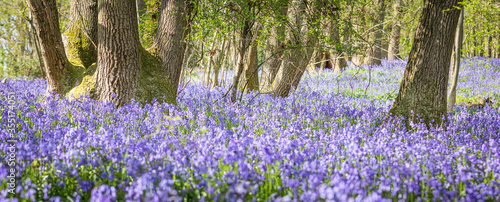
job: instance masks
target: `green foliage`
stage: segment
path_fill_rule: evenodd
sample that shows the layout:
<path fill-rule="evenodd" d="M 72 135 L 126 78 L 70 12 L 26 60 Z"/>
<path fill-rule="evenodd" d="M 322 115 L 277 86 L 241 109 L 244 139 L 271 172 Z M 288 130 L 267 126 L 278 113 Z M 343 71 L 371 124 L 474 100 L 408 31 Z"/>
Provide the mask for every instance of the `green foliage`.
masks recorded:
<path fill-rule="evenodd" d="M 24 76 L 29 78 L 42 77 L 42 68 L 40 66 L 33 37 L 34 33 L 30 25 L 29 10 L 25 1 L 21 0 L 13 0 L 5 3 L 0 8 L 0 77 L 8 76 L 12 78 L 15 77 Z"/>
<path fill-rule="evenodd" d="M 147 7 L 144 13 L 140 18 L 141 18 L 139 25 L 139 32 L 141 44 L 145 47 L 151 47 L 154 41 L 154 37 L 157 29 L 160 15 L 160 5 L 161 7 L 160 1 L 156 0 L 144 0 L 144 3 L 145 1 Z"/>
<path fill-rule="evenodd" d="M 488 53 L 496 49 L 497 55 L 500 50 L 500 44 L 498 43 L 500 32 L 500 2 L 493 0 L 467 0 L 465 4 L 464 37 L 464 43 L 463 54 L 470 57 L 475 56 L 486 56 L 493 57 Z M 496 44 L 491 39 L 496 37 Z"/>

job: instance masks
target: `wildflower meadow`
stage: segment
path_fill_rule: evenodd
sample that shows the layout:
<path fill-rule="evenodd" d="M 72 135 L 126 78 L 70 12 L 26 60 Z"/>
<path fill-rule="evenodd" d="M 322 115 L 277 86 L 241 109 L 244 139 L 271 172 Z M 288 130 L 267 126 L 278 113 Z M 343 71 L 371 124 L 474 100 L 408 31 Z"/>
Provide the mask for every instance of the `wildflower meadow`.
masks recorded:
<path fill-rule="evenodd" d="M 407 128 L 401 119 L 387 116 L 398 92 L 406 62 L 384 60 L 381 66 L 350 66 L 340 74 L 327 70 L 306 72 L 298 88 L 286 98 L 273 97 L 267 93 L 250 92 L 241 94 L 241 100 L 232 103 L 225 94 L 229 85 L 212 88 L 201 85 L 203 74 L 190 75 L 192 80 L 177 96 L 177 106 L 154 101 L 145 105 L 134 102 L 117 109 L 113 104 L 85 98 L 69 99 L 56 96 L 43 99 L 47 84 L 45 80 L 8 80 L 0 86 L 0 157 L 0 201 L 250 201 L 500 201 L 500 115 L 497 102 L 481 109 L 457 105 L 448 115 L 447 121 L 439 127 L 428 128 L 423 124 L 416 123 Z M 496 102 L 500 101 L 500 60 L 487 58 L 464 58 L 458 83 L 457 103 L 476 102 L 479 96 L 490 97 Z"/>

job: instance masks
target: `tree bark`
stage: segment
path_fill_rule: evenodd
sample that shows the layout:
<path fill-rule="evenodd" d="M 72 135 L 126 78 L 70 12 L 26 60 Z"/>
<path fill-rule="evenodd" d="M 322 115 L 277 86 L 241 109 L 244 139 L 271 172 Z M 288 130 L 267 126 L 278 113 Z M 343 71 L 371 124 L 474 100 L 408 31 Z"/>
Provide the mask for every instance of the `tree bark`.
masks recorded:
<path fill-rule="evenodd" d="M 382 56 L 381 45 L 383 25 L 382 24 L 384 20 L 385 16 L 385 0 L 377 0 L 376 3 L 376 9 L 375 11 L 377 15 L 375 19 L 373 21 L 373 25 L 375 30 L 370 33 L 369 37 L 369 41 L 371 44 L 368 48 L 368 54 L 366 58 L 365 59 L 365 64 L 370 65 L 380 65 L 381 63 Z"/>
<path fill-rule="evenodd" d="M 424 0 L 422 12 L 417 29 L 402 82 L 401 83 L 398 95 L 389 113 L 395 116 L 400 116 L 404 117 L 408 127 L 410 118 L 414 122 L 418 122 L 422 119 L 427 126 L 433 125 L 437 126 L 447 120 L 446 99 L 449 71 L 451 55 L 454 41 L 454 34 L 456 30 L 460 12 L 459 8 L 464 7 L 458 4 L 459 0 Z"/>
<path fill-rule="evenodd" d="M 451 55 L 455 56 L 451 58 L 452 62 L 452 78 L 450 88 L 450 92 L 448 96 L 448 105 L 447 107 L 448 111 L 452 111 L 454 106 L 456 102 L 456 93 L 459 73 L 460 65 L 461 53 L 463 37 L 463 26 L 464 10 L 462 10 L 459 19 L 458 26 L 456 34 L 454 49 L 454 54 Z"/>
<path fill-rule="evenodd" d="M 389 44 L 388 49 L 388 60 L 392 60 L 396 59 L 398 54 L 399 54 L 399 45 L 400 41 L 401 25 L 400 21 L 401 15 L 401 0 L 394 0 L 393 9 L 393 21 Z"/>
<path fill-rule="evenodd" d="M 208 54 L 208 58 L 207 65 L 205 69 L 205 86 L 210 86 L 212 69 L 214 65 L 215 61 L 214 63 L 213 58 L 219 51 L 217 48 L 218 44 L 217 43 L 217 29 L 214 33 L 213 42 L 211 47 L 212 49 Z"/>
<path fill-rule="evenodd" d="M 248 51 L 245 67 L 245 83 L 243 83 L 243 90 L 250 90 L 252 91 L 259 90 L 259 82 L 257 70 L 258 69 L 257 64 L 258 66 L 258 43 L 257 39 L 260 28 L 258 28 L 255 33 L 249 48 L 249 53 Z M 244 85 L 246 85 L 246 89 L 245 89 Z"/>
<path fill-rule="evenodd" d="M 285 34 L 285 26 L 283 21 L 287 14 L 288 8 L 288 3 L 280 7 L 277 17 L 278 24 L 272 28 L 268 46 L 266 48 L 265 54 L 265 58 L 269 60 L 263 64 L 262 70 L 260 86 L 261 90 L 266 91 L 270 90 L 270 89 L 282 62 L 284 43 L 279 38 Z"/>
<path fill-rule="evenodd" d="M 67 54 L 70 61 L 75 65 L 82 66 L 86 68 L 98 61 L 97 60 L 97 48 L 98 40 L 97 42 L 98 32 L 98 15 L 97 0 L 71 0 L 70 5 L 71 5 L 70 12 L 70 25 L 68 30 L 65 34 L 67 41 Z"/>
<path fill-rule="evenodd" d="M 64 92 L 63 78 L 68 70 L 69 66 L 71 65 L 68 61 L 64 50 L 64 46 L 59 25 L 58 12 L 55 0 L 27 0 L 28 4 L 33 17 L 34 24 L 40 44 L 41 52 L 45 66 L 47 85 L 47 90 L 45 95 L 47 96 L 54 92 L 59 94 Z"/>
<path fill-rule="evenodd" d="M 491 47 L 492 43 L 492 36 L 489 34 L 487 38 L 487 39 L 485 47 L 485 52 L 487 53 L 487 57 L 493 57 L 492 55 L 492 51 Z M 489 30 L 488 31 L 489 33 Z"/>
<path fill-rule="evenodd" d="M 234 68 L 231 88 L 230 91 L 230 98 L 232 102 L 235 102 L 240 82 L 241 76 L 244 70 L 244 59 L 250 45 L 252 38 L 252 34 L 251 30 L 253 26 L 252 18 L 248 16 L 251 14 L 244 15 L 243 23 L 243 27 L 239 31 L 239 36 L 238 47 L 236 48 L 237 54 L 235 54 L 236 59 L 237 63 Z M 249 10 L 253 9 L 253 3 L 249 2 L 242 4 L 242 8 Z"/>
<path fill-rule="evenodd" d="M 290 43 L 289 45 L 291 49 L 286 53 L 282 62 L 281 68 L 279 69 L 273 85 L 272 96 L 287 97 L 292 89 L 297 87 L 314 51 L 313 45 L 315 45 L 317 41 L 317 33 L 309 33 L 305 32 L 306 28 L 304 25 L 305 6 L 304 1 L 298 0 L 293 0 L 288 12 L 288 18 L 292 23 L 292 27 L 288 36 L 287 39 Z M 309 14 L 310 19 L 314 19 L 313 15 L 314 9 Z M 315 29 L 309 26 L 310 30 L 314 30 Z M 311 25 L 311 22 L 307 23 Z"/>
<path fill-rule="evenodd" d="M 344 70 L 348 65 L 345 58 L 346 54 L 344 52 L 341 48 L 339 48 L 338 44 L 341 44 L 340 37 L 338 20 L 339 16 L 338 14 L 335 10 L 331 18 L 330 28 L 330 32 L 329 33 L 332 38 L 335 44 L 335 48 L 329 51 L 329 59 L 333 59 L 333 61 L 331 61 L 332 67 L 333 65 L 334 72 L 338 73 Z"/>
<path fill-rule="evenodd" d="M 223 61 L 225 61 L 225 57 L 229 54 L 229 44 L 227 43 L 227 39 L 223 39 L 223 44 L 222 42 L 221 50 L 217 57 L 216 62 L 214 69 L 214 79 L 213 83 L 212 88 L 220 85 L 219 80 L 219 76 Z"/>
<path fill-rule="evenodd" d="M 500 56 L 500 45 L 498 37 L 494 37 L 493 39 L 493 43 L 495 44 L 494 48 L 492 52 L 492 57 L 499 58 Z"/>
<path fill-rule="evenodd" d="M 191 3 L 184 0 L 174 0 L 172 1 L 162 1 L 161 7 L 160 20 L 154 46 L 157 50 L 157 53 L 162 62 L 162 67 L 160 73 L 166 80 L 165 90 L 166 102 L 169 103 L 176 104 L 176 99 L 181 71 L 186 45 L 185 39 L 190 29 L 185 29 L 188 23 L 188 20 L 191 14 L 193 7 Z"/>
<path fill-rule="evenodd" d="M 138 28 L 136 17 L 136 6 L 134 0 L 99 0 L 99 15 L 98 20 L 99 24 L 98 35 L 98 58 L 96 79 L 97 87 L 97 96 L 99 100 L 106 101 L 111 101 L 117 106 L 121 106 L 131 101 L 138 79 L 140 68 L 140 46 Z"/>

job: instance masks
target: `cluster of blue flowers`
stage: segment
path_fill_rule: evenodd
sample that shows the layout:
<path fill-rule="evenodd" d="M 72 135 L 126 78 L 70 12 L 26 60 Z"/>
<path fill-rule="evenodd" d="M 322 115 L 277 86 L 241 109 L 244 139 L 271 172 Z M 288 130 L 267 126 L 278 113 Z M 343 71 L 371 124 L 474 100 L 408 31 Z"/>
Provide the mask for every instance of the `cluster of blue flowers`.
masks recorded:
<path fill-rule="evenodd" d="M 404 62 L 384 61 L 383 66 L 361 67 L 352 66 L 340 76 L 328 71 L 306 73 L 298 89 L 287 98 L 276 98 L 266 94 L 246 93 L 241 102 L 232 103 L 223 97 L 227 87 L 206 88 L 195 81 L 179 94 L 177 106 L 155 102 L 142 106 L 136 102 L 117 109 L 111 104 L 88 99 L 74 100 L 49 98 L 42 102 L 46 86 L 45 80 L 9 80 L 0 86 L 0 134 L 0 156 L 5 157 L 9 146 L 5 140 L 7 132 L 7 102 L 4 96 L 13 91 L 17 97 L 17 128 L 19 139 L 16 143 L 16 170 L 17 182 L 14 195 L 8 191 L 7 179 L 10 169 L 4 157 L 0 162 L 0 201 L 13 197 L 29 201 L 42 200 L 61 201 L 71 199 L 75 201 L 180 201 L 184 200 L 215 201 L 223 200 L 278 201 L 373 201 L 416 200 L 467 201 L 500 200 L 500 113 L 492 107 L 476 110 L 458 106 L 450 113 L 446 128 L 428 128 L 418 123 L 406 129 L 401 119 L 387 117 L 387 113 L 395 98 L 404 69 Z M 493 95 L 500 86 L 500 60 L 477 58 L 464 61 L 459 83 L 458 100 L 463 101 L 479 95 Z"/>

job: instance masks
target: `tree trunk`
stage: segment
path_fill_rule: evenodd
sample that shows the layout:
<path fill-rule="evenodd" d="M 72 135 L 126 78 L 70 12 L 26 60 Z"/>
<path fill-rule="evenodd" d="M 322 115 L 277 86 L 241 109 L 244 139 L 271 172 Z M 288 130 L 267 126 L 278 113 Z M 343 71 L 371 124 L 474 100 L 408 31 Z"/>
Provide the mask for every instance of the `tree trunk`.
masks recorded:
<path fill-rule="evenodd" d="M 401 15 L 401 0 L 394 0 L 393 9 L 393 21 L 388 50 L 388 60 L 392 60 L 396 59 L 398 54 L 399 54 L 399 45 L 400 41 L 401 25 L 400 21 Z"/>
<path fill-rule="evenodd" d="M 97 48 L 98 40 L 97 42 L 98 34 L 98 13 L 97 0 L 71 0 L 70 19 L 70 26 L 65 35 L 67 39 L 67 54 L 71 63 L 78 66 L 88 67 L 97 61 Z"/>
<path fill-rule="evenodd" d="M 329 35 L 331 36 L 334 43 L 336 43 L 334 47 L 336 47 L 334 49 L 329 51 L 329 59 L 333 59 L 333 60 L 329 62 L 333 65 L 334 72 L 338 73 L 342 71 L 348 66 L 345 57 L 348 54 L 345 54 L 343 50 L 339 48 L 340 47 L 336 44 L 340 44 L 342 43 L 340 40 L 339 25 L 338 20 L 339 16 L 337 12 L 335 10 L 331 19 Z"/>
<path fill-rule="evenodd" d="M 489 34 L 488 35 L 485 48 L 485 52 L 487 53 L 487 57 L 493 57 L 492 55 L 492 51 L 491 47 L 492 43 L 492 36 Z M 487 31 L 489 32 L 489 30 Z"/>
<path fill-rule="evenodd" d="M 492 52 L 492 57 L 499 58 L 500 56 L 500 45 L 498 37 L 493 37 L 493 43 L 495 44 Z"/>
<path fill-rule="evenodd" d="M 417 29 L 402 82 L 401 83 L 399 93 L 389 113 L 395 116 L 400 116 L 404 117 L 408 127 L 409 125 L 408 119 L 418 123 L 422 119 L 427 126 L 434 125 L 439 125 L 447 119 L 446 103 L 446 98 L 451 54 L 458 21 L 460 13 L 459 8 L 464 7 L 455 0 L 441 1 L 435 0 L 424 0 L 422 12 Z"/>
<path fill-rule="evenodd" d="M 454 61 L 452 67 L 451 65 L 452 71 L 452 78 L 450 88 L 450 92 L 448 96 L 448 111 L 452 111 L 454 106 L 456 102 L 456 92 L 458 80 L 460 65 L 461 53 L 463 37 L 463 26 L 464 10 L 462 10 L 460 16 L 457 29 L 454 48 L 454 59 L 452 56 L 451 60 Z"/>
<path fill-rule="evenodd" d="M 279 21 L 277 25 L 272 28 L 268 46 L 266 48 L 265 57 L 268 61 L 264 62 L 262 69 L 261 80 L 260 86 L 261 90 L 266 91 L 270 90 L 270 89 L 282 62 L 284 43 L 279 38 L 285 34 L 285 28 L 284 21 L 286 17 L 288 9 L 288 5 L 286 4 L 280 7 L 279 13 L 276 17 Z"/>
<path fill-rule="evenodd" d="M 146 12 L 147 7 L 144 0 L 136 0 L 137 17 L 138 24 L 139 24 L 141 23 L 141 19 L 142 15 Z"/>
<path fill-rule="evenodd" d="M 216 55 L 219 50 L 217 50 L 217 45 L 218 47 L 217 40 L 217 29 L 214 33 L 213 42 L 211 47 L 212 49 L 208 54 L 208 58 L 207 65 L 205 69 L 205 86 L 210 86 L 212 69 L 214 65 L 213 57 Z"/>
<path fill-rule="evenodd" d="M 98 58 L 96 79 L 97 83 L 97 96 L 99 100 L 106 101 L 111 101 L 117 106 L 121 106 L 131 101 L 138 79 L 140 67 L 140 46 L 138 28 L 136 17 L 136 6 L 134 0 L 99 0 L 99 15 L 98 20 L 99 24 L 98 37 Z"/>
<path fill-rule="evenodd" d="M 291 49 L 286 53 L 282 62 L 281 68 L 279 69 L 273 85 L 272 96 L 287 97 L 292 89 L 296 88 L 299 83 L 301 78 L 314 51 L 313 45 L 316 45 L 317 33 L 307 33 L 303 18 L 305 14 L 305 8 L 304 1 L 298 0 L 293 0 L 288 13 L 288 17 L 292 24 L 290 32 L 286 39 L 291 42 L 289 45 Z M 308 16 L 313 19 L 315 17 Z M 314 28 L 310 28 L 310 30 L 314 30 Z M 311 22 L 307 23 L 311 25 Z"/>
<path fill-rule="evenodd" d="M 236 97 L 237 95 L 240 78 L 243 72 L 244 68 L 244 59 L 252 38 L 251 35 L 251 28 L 252 28 L 251 24 L 250 19 L 246 18 L 244 21 L 244 25 L 240 30 L 240 36 L 237 49 L 238 53 L 236 61 L 237 61 L 237 64 L 234 69 L 233 74 L 231 89 L 230 96 L 231 101 L 234 102 L 236 101 Z"/>
<path fill-rule="evenodd" d="M 373 21 L 373 25 L 375 30 L 370 33 L 369 37 L 369 41 L 371 44 L 368 48 L 368 54 L 366 59 L 365 57 L 365 64 L 370 65 L 380 65 L 382 57 L 381 44 L 382 37 L 383 23 L 385 16 L 385 0 L 377 0 L 376 5 L 376 9 L 375 11 L 377 15 L 375 19 Z"/>
<path fill-rule="evenodd" d="M 188 24 L 188 18 L 190 17 L 193 7 L 191 3 L 184 0 L 176 0 L 172 1 L 162 1 L 159 25 L 155 39 L 154 47 L 156 47 L 158 56 L 161 60 L 162 64 L 160 75 L 166 79 L 164 86 L 164 94 L 166 98 L 165 102 L 169 103 L 176 104 L 176 98 L 178 89 L 179 81 L 186 45 L 185 38 L 189 32 L 184 29 Z"/>
<path fill-rule="evenodd" d="M 257 68 L 258 70 L 258 43 L 257 39 L 260 28 L 258 28 L 255 33 L 249 48 L 249 53 L 248 51 L 245 67 L 245 83 L 242 84 L 247 86 L 242 88 L 245 88 L 242 90 L 246 90 L 247 89 L 251 91 L 259 90 L 259 82 Z"/>
<path fill-rule="evenodd" d="M 43 57 L 43 61 L 45 65 L 47 83 L 47 90 L 45 95 L 47 96 L 54 92 L 59 94 L 64 92 L 64 87 L 63 78 L 68 70 L 68 69 L 71 64 L 67 61 L 59 25 L 58 12 L 55 0 L 27 0 L 28 4 L 33 17 L 34 24 L 40 44 L 41 53 Z"/>
<path fill-rule="evenodd" d="M 227 42 L 227 39 L 223 39 L 223 42 L 221 48 L 222 49 L 216 60 L 216 63 L 214 69 L 214 79 L 213 83 L 212 88 L 220 85 L 219 80 L 219 76 L 223 61 L 225 61 L 225 57 L 229 54 L 229 49 L 230 49 Z"/>

